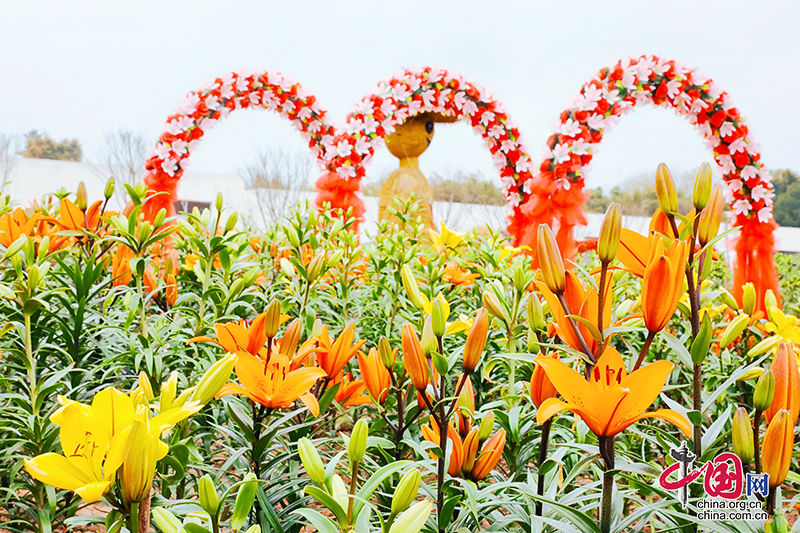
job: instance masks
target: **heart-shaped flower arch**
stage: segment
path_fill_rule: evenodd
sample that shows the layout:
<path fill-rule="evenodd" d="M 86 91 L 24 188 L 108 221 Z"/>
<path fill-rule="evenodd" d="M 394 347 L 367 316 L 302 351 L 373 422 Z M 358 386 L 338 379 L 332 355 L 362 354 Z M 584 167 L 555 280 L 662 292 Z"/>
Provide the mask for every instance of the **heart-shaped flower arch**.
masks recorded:
<path fill-rule="evenodd" d="M 622 61 L 601 70 L 588 82 L 560 117 L 560 122 L 547 142 L 546 156 L 530 184 L 531 194 L 521 207 L 521 232 L 515 233 L 518 243 L 533 246 L 538 225 L 546 222 L 555 227 L 562 253 L 572 257 L 575 244 L 572 234 L 574 225 L 587 224 L 582 206 L 586 199 L 583 170 L 591 161 L 604 134 L 622 116 L 640 104 L 651 104 L 672 109 L 689 120 L 701 133 L 722 171 L 726 198 L 733 212 L 733 223 L 742 229 L 736 244 L 737 263 L 735 269 L 734 293 L 740 298 L 743 283 L 754 282 L 761 302 L 767 289 L 772 289 L 779 298 L 777 274 L 772 254 L 774 246 L 773 192 L 769 174 L 762 162 L 759 148 L 739 112 L 732 104 L 728 95 L 716 83 L 677 61 L 651 56 L 642 56 Z"/>
<path fill-rule="evenodd" d="M 483 138 L 500 175 L 504 193 L 511 208 L 508 230 L 516 245 L 534 246 L 537 224 L 549 223 L 555 227 L 563 255 L 574 256 L 573 227 L 587 222 L 582 206 L 586 199 L 582 169 L 589 164 L 606 130 L 637 104 L 646 103 L 672 108 L 699 128 L 723 171 L 727 198 L 735 214 L 735 224 L 743 229 L 737 243 L 736 292 L 747 280 L 755 283 L 760 297 L 770 288 L 778 293 L 777 275 L 772 257 L 775 223 L 772 217 L 772 187 L 758 149 L 740 115 L 715 83 L 675 61 L 644 55 L 601 70 L 561 115 L 560 125 L 548 141 L 548 155 L 535 172 L 517 128 L 491 93 L 458 75 L 439 69 L 406 70 L 400 75 L 379 84 L 378 91 L 362 99 L 346 121 L 343 131 L 337 132 L 314 97 L 304 92 L 300 85 L 276 73 L 228 74 L 187 95 L 176 114 L 170 116 L 152 156 L 147 161 L 145 182 L 152 191 L 169 193 L 150 200 L 147 212 L 152 218 L 161 207 L 173 214 L 172 201 L 176 199 L 177 186 L 191 151 L 210 127 L 237 108 L 261 108 L 272 110 L 293 122 L 324 169 L 316 185 L 319 193 L 315 204 L 351 212 L 359 220 L 365 209 L 358 192 L 365 167 L 381 140 L 407 118 L 428 111 L 468 121 Z"/>

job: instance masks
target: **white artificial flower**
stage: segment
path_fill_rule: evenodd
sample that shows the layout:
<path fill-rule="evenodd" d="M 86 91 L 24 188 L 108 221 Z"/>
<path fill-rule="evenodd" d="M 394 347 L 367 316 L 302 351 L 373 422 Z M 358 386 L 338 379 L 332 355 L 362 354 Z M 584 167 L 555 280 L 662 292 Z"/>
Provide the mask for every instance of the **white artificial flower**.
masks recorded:
<path fill-rule="evenodd" d="M 590 149 L 591 145 L 592 144 L 588 143 L 581 138 L 578 138 L 572 143 L 571 150 L 573 154 L 580 155 L 586 155 L 590 153 L 589 149 Z"/>
<path fill-rule="evenodd" d="M 387 116 L 390 116 L 397 110 L 395 101 L 391 98 L 385 98 L 382 103 L 380 109 L 383 114 Z"/>
<path fill-rule="evenodd" d="M 176 155 L 180 156 L 188 152 L 188 142 L 178 139 L 176 139 L 172 144 L 171 148 L 175 153 Z"/>
<path fill-rule="evenodd" d="M 176 173 L 178 169 L 178 162 L 172 158 L 168 158 L 162 162 L 161 167 L 164 172 L 170 176 L 173 177 Z"/>
<path fill-rule="evenodd" d="M 505 139 L 507 140 L 502 141 L 500 149 L 503 153 L 507 153 L 512 150 L 514 150 L 517 146 L 517 144 L 513 141 L 509 139 Z"/>
<path fill-rule="evenodd" d="M 744 153 L 746 152 L 747 143 L 744 139 L 738 138 L 728 145 L 731 154 L 734 154 L 740 151 Z"/>
<path fill-rule="evenodd" d="M 506 131 L 502 126 L 498 125 L 496 125 L 490 129 L 488 133 L 491 138 L 498 139 L 498 140 L 505 135 Z"/>
<path fill-rule="evenodd" d="M 681 81 L 673 79 L 667 83 L 667 87 L 668 97 L 673 98 L 678 95 L 681 91 Z"/>
<path fill-rule="evenodd" d="M 336 169 L 337 174 L 344 179 L 356 178 L 356 171 L 354 167 L 350 165 L 346 164 L 341 166 Z"/>
<path fill-rule="evenodd" d="M 464 115 L 471 116 L 475 114 L 478 110 L 477 104 L 471 100 L 469 100 L 464 103 L 462 111 Z"/>
<path fill-rule="evenodd" d="M 735 201 L 732 206 L 732 211 L 738 215 L 744 214 L 748 214 L 752 209 L 752 205 L 748 200 L 744 199 L 740 199 Z"/>
<path fill-rule="evenodd" d="M 528 156 L 521 156 L 517 161 L 515 167 L 515 171 L 518 173 L 525 172 L 530 170 L 533 164 Z"/>
<path fill-rule="evenodd" d="M 435 99 L 435 91 L 428 89 L 430 90 L 423 91 L 421 95 L 422 97 L 424 107 L 428 108 L 432 106 Z"/>
<path fill-rule="evenodd" d="M 485 111 L 482 115 L 480 119 L 480 123 L 483 125 L 488 127 L 488 126 L 495 118 L 495 114 L 489 111 Z"/>
<path fill-rule="evenodd" d="M 760 184 L 751 190 L 751 196 L 754 201 L 757 201 L 766 199 L 768 192 L 767 188 Z"/>
<path fill-rule="evenodd" d="M 556 131 L 556 133 L 570 137 L 577 136 L 580 132 L 580 127 L 579 123 L 571 118 L 567 118 L 567 119 L 564 123 L 560 124 Z"/>
<path fill-rule="evenodd" d="M 740 174 L 743 180 L 749 180 L 758 177 L 758 171 L 755 166 L 747 164 L 741 171 Z"/>
<path fill-rule="evenodd" d="M 617 89 L 609 90 L 605 87 L 602 92 L 603 92 L 603 98 L 608 102 L 609 106 L 612 106 L 620 100 L 619 95 L 619 90 Z"/>
<path fill-rule="evenodd" d="M 556 165 L 568 161 L 570 158 L 570 147 L 566 144 L 557 144 L 552 150 L 552 157 Z"/>
<path fill-rule="evenodd" d="M 716 158 L 719 165 L 723 174 L 724 175 L 735 172 L 736 168 L 730 155 L 724 154 L 725 155 L 720 155 Z"/>
<path fill-rule="evenodd" d="M 209 118 L 202 119 L 198 125 L 198 128 L 205 132 L 210 131 L 217 124 L 217 120 Z"/>
<path fill-rule="evenodd" d="M 364 121 L 363 132 L 368 135 L 371 134 L 376 133 L 378 126 L 381 124 L 371 116 L 367 116 Z"/>
<path fill-rule="evenodd" d="M 302 107 L 304 108 L 297 114 L 298 118 L 304 121 L 306 121 L 310 120 L 313 116 L 312 110 L 308 107 Z"/>
<path fill-rule="evenodd" d="M 227 99 L 232 97 L 235 95 L 235 91 L 234 91 L 232 86 L 227 84 L 223 84 L 220 89 L 221 98 L 223 99 Z"/>
<path fill-rule="evenodd" d="M 757 214 L 759 222 L 764 223 L 768 223 L 773 217 L 771 206 L 765 206 L 759 210 Z"/>
<path fill-rule="evenodd" d="M 732 133 L 736 131 L 736 128 L 732 122 L 728 120 L 724 120 L 719 129 L 719 135 L 724 138 L 728 136 Z"/>
<path fill-rule="evenodd" d="M 352 146 L 346 140 L 342 140 L 337 143 L 335 148 L 335 152 L 337 156 L 342 157 L 347 157 L 351 154 L 352 150 Z"/>
<path fill-rule="evenodd" d="M 370 143 L 367 137 L 363 136 L 357 139 L 354 149 L 359 155 L 363 155 L 369 153 L 370 149 Z"/>
<path fill-rule="evenodd" d="M 590 129 L 595 130 L 601 130 L 605 127 L 606 119 L 602 115 L 594 114 L 589 117 L 587 121 L 587 125 Z"/>
<path fill-rule="evenodd" d="M 739 179 L 732 179 L 727 182 L 729 187 L 731 191 L 735 192 L 739 192 L 743 187 L 743 181 Z"/>
<path fill-rule="evenodd" d="M 353 135 L 361 131 L 364 124 L 360 119 L 356 118 L 352 118 L 346 122 L 345 131 L 349 134 Z"/>

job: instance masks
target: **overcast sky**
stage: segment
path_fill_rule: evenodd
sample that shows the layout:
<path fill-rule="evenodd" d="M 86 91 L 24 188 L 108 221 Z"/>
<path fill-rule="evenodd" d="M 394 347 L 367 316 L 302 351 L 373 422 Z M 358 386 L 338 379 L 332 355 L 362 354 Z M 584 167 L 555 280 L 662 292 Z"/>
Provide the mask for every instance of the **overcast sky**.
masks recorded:
<path fill-rule="evenodd" d="M 310 1 L 261 2 L 73 1 L 0 0 L 0 133 L 21 134 L 34 128 L 57 138 L 78 138 L 84 146 L 85 161 L 98 161 L 104 134 L 124 126 L 155 141 L 166 118 L 188 91 L 231 70 L 275 70 L 298 81 L 329 110 L 331 119 L 339 125 L 360 98 L 403 68 L 431 65 L 450 69 L 491 90 L 517 122 L 534 161 L 539 162 L 543 146 L 562 109 L 596 70 L 621 58 L 644 53 L 679 59 L 717 81 L 731 96 L 761 145 L 768 168 L 800 168 L 800 108 L 795 101 L 800 85 L 800 1 L 675 1 L 665 2 L 559 1 L 539 2 L 465 1 L 452 2 Z M 588 185 L 608 188 L 627 177 L 652 171 L 663 160 L 678 174 L 713 160 L 696 131 L 682 119 L 664 109 L 642 108 L 629 113 L 605 138 L 589 172 Z M 272 147 L 306 153 L 303 141 L 288 123 L 267 111 L 237 111 L 207 135 L 192 157 L 190 170 L 233 174 L 253 161 L 260 150 Z M 467 124 L 439 125 L 434 143 L 421 160 L 423 172 L 476 171 L 496 180 L 489 155 Z M 383 148 L 367 170 L 368 178 L 388 172 L 398 164 Z"/>

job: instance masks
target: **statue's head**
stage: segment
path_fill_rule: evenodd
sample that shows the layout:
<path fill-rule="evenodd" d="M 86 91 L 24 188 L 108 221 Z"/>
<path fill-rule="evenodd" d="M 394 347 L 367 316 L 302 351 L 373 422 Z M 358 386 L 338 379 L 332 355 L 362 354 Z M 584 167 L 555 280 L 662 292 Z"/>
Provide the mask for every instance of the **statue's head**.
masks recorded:
<path fill-rule="evenodd" d="M 386 136 L 385 141 L 387 147 L 392 154 L 399 159 L 418 157 L 423 154 L 430 144 L 434 135 L 436 122 L 454 122 L 457 117 L 448 117 L 435 113 L 422 113 L 408 119 L 404 123 L 397 125 L 395 131 L 391 134 Z"/>

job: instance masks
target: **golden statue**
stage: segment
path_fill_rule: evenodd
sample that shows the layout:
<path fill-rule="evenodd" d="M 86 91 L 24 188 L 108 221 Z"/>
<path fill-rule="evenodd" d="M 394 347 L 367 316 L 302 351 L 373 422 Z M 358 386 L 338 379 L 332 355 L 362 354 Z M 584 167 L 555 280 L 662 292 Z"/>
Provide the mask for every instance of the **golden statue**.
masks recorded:
<path fill-rule="evenodd" d="M 433 228 L 432 210 L 433 196 L 430 186 L 419 168 L 418 159 L 429 146 L 434 135 L 434 124 L 455 122 L 457 118 L 426 112 L 407 119 L 404 123 L 397 125 L 395 131 L 385 138 L 386 145 L 391 154 L 398 158 L 400 165 L 398 169 L 392 172 L 382 186 L 379 202 L 379 218 L 382 222 L 390 217 L 388 210 L 392 206 L 395 197 L 407 201 L 413 192 L 416 200 L 421 203 L 416 215 L 421 217 L 424 227 Z"/>

